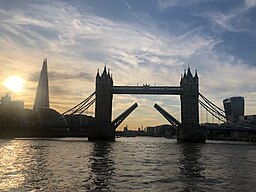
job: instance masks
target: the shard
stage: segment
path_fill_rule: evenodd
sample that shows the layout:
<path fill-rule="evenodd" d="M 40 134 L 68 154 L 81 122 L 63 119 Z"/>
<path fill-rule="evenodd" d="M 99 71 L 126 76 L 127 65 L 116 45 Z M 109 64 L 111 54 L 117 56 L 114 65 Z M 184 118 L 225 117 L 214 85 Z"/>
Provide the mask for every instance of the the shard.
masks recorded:
<path fill-rule="evenodd" d="M 36 95 L 34 103 L 33 110 L 37 110 L 41 108 L 49 108 L 49 93 L 48 78 L 47 65 L 47 61 L 46 57 L 43 61 L 43 64 L 38 84 Z"/>

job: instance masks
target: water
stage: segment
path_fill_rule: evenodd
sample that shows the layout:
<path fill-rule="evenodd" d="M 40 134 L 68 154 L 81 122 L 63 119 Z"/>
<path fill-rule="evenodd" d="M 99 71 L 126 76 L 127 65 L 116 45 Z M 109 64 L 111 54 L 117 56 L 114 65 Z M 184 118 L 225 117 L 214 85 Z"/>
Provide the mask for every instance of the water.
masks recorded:
<path fill-rule="evenodd" d="M 200 191 L 255 191 L 256 175 L 256 145 L 251 143 L 233 142 L 218 142 L 210 141 L 206 144 L 179 144 L 174 140 L 162 138 L 144 137 L 136 137 L 134 138 L 118 138 L 116 142 L 89 142 L 84 138 L 40 139 L 30 139 L 0 140 L 0 191 L 123 191 L 182 191 L 186 192 L 193 191 L 197 192 Z"/>

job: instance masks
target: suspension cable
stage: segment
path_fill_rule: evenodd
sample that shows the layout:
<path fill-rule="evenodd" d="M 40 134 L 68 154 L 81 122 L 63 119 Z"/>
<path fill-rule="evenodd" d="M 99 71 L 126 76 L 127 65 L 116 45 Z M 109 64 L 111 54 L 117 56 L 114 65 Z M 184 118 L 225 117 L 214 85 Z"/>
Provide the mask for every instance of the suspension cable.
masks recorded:
<path fill-rule="evenodd" d="M 206 111 L 213 115 L 215 117 L 219 120 L 225 123 L 225 121 L 226 119 L 229 123 L 230 124 L 235 127 L 244 127 L 248 128 L 250 127 L 246 121 L 242 121 L 242 120 L 235 121 L 234 119 L 230 118 L 225 115 L 225 111 L 213 103 L 208 99 L 201 94 L 199 92 L 199 94 L 203 100 L 203 101 L 199 99 L 199 103 L 202 107 L 206 109 Z"/>
<path fill-rule="evenodd" d="M 211 107 L 211 111 L 212 110 L 219 115 L 225 118 L 226 118 L 225 113 L 225 111 L 224 111 L 220 108 L 205 97 L 201 94 L 199 92 L 199 94 L 201 97 L 205 102 L 210 109 Z"/>
<path fill-rule="evenodd" d="M 83 112 L 84 114 L 84 110 L 85 112 L 91 105 L 95 103 L 96 99 L 95 97 L 94 99 L 87 104 L 84 108 L 85 109 L 81 110 L 82 111 L 78 114 L 81 115 Z"/>
<path fill-rule="evenodd" d="M 200 93 L 198 94 L 206 101 L 208 102 L 206 103 L 209 103 L 215 107 L 219 110 L 223 112 L 224 114 L 225 112 L 225 111 L 213 103 L 208 99 Z"/>
<path fill-rule="evenodd" d="M 75 106 L 61 114 L 64 115 L 74 110 L 76 111 L 77 109 L 75 108 L 80 108 L 81 106 L 82 104 L 82 106 L 90 100 L 95 94 L 95 93 L 94 91 L 91 95 L 81 102 Z"/>
<path fill-rule="evenodd" d="M 219 116 L 215 114 L 211 111 L 207 105 L 200 100 L 199 99 L 199 103 L 205 110 L 206 108 L 207 113 L 208 112 L 219 120 L 223 122 L 225 122 L 225 120 L 224 120 Z"/>

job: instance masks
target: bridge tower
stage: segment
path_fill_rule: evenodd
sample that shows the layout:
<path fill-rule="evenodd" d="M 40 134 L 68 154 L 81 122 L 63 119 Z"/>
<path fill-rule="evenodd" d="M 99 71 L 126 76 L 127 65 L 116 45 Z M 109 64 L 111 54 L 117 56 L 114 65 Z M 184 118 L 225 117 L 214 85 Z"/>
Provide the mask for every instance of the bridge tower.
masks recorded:
<path fill-rule="evenodd" d="M 177 138 L 178 141 L 185 142 L 205 142 L 205 137 L 203 128 L 199 126 L 199 108 L 198 104 L 199 90 L 199 79 L 197 74 L 197 70 L 195 73 L 195 76 L 193 77 L 189 67 L 188 68 L 187 73 L 185 69 L 184 74 L 181 78 L 180 85 L 180 86 L 183 90 L 183 92 L 180 96 L 181 104 L 181 125 L 178 131 Z"/>
<path fill-rule="evenodd" d="M 96 76 L 96 97 L 95 118 L 95 126 L 89 129 L 88 140 L 115 140 L 115 130 L 111 123 L 112 115 L 112 103 L 113 93 L 112 95 L 113 80 L 108 70 L 108 73 L 105 65 L 103 72 L 100 76 L 99 71 L 99 69 Z"/>

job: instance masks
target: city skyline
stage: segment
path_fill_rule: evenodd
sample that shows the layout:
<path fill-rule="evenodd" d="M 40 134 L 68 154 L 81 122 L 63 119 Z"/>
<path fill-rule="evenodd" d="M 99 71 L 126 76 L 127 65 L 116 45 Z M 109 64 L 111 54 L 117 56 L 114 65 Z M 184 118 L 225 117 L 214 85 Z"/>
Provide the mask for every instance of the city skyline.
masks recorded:
<path fill-rule="evenodd" d="M 185 1 L 129 1 L 107 1 L 50 1 L 42 2 L 36 1 L 16 2 L 0 1 L 0 14 L 1 50 L 0 65 L 1 83 L 0 92 L 2 96 L 9 91 L 4 87 L 3 83 L 9 76 L 20 76 L 24 81 L 23 92 L 11 93 L 12 98 L 16 100 L 24 100 L 26 108 L 32 108 L 43 58 L 48 58 L 50 98 L 51 107 L 61 112 L 65 111 L 81 101 L 95 90 L 95 79 L 98 67 L 102 72 L 105 62 L 113 75 L 114 85 L 140 85 L 144 84 L 177 86 L 180 81 L 180 76 L 189 64 L 193 74 L 196 68 L 199 74 L 200 92 L 212 101 L 223 108 L 222 101 L 227 97 L 240 95 L 245 97 L 245 114 L 255 114 L 256 96 L 254 80 L 256 73 L 255 63 L 256 59 L 255 52 L 256 48 L 255 39 L 255 19 L 256 1 L 251 0 L 234 2 L 231 7 L 230 1 L 223 1 L 213 0 L 206 3 L 201 0 Z M 153 107 L 154 103 L 158 103 L 175 117 L 180 118 L 180 101 L 179 96 L 140 96 L 122 95 L 113 97 L 113 119 L 135 102 L 140 106 L 123 123 L 135 129 L 141 126 L 147 126 L 167 123 Z M 120 125 L 119 130 L 124 126 Z"/>

